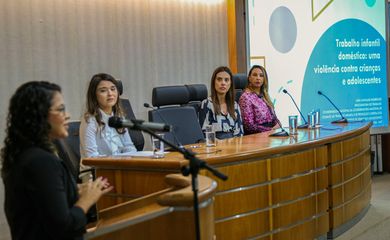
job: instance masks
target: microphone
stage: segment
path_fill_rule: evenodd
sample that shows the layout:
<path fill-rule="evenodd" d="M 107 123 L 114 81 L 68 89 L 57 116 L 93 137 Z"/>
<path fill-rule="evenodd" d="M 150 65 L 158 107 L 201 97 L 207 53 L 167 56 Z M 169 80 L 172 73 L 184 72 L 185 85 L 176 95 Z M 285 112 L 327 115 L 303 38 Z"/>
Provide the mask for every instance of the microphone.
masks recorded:
<path fill-rule="evenodd" d="M 174 128 L 173 126 L 172 128 L 171 135 L 173 136 L 174 140 L 178 146 L 180 148 L 184 148 L 184 147 L 178 139 L 175 133 Z M 156 111 L 157 114 L 162 121 L 166 124 L 167 124 L 167 122 L 163 116 L 161 115 L 159 111 Z M 155 108 L 148 103 L 143 103 L 144 107 L 149 108 L 155 110 Z"/>
<path fill-rule="evenodd" d="M 348 123 L 348 121 L 342 114 L 338 107 L 324 94 L 320 91 L 316 92 L 320 95 L 324 96 L 333 106 L 338 112 L 340 114 L 341 118 L 341 119 L 330 122 L 333 123 Z"/>
<path fill-rule="evenodd" d="M 281 123 L 277 117 L 276 120 L 280 127 L 281 131 L 279 132 L 274 133 L 269 135 L 269 137 L 282 137 L 289 136 L 289 134 L 283 127 Z"/>
<path fill-rule="evenodd" d="M 303 129 L 308 128 L 308 124 L 304 116 L 300 110 L 291 94 L 285 89 L 283 89 L 283 93 L 288 94 L 286 95 L 290 95 L 289 96 L 293 102 L 296 108 L 300 114 L 302 118 L 302 119 L 304 122 L 305 123 L 299 126 L 296 127 L 299 129 Z"/>
<path fill-rule="evenodd" d="M 158 131 L 169 132 L 172 126 L 165 124 L 150 122 L 146 122 L 143 120 L 139 120 L 135 119 L 131 120 L 121 119 L 123 118 L 113 116 L 109 118 L 108 123 L 109 126 L 115 128 L 129 128 L 135 130 L 142 130 L 144 127 L 153 131 Z"/>
<path fill-rule="evenodd" d="M 156 109 L 148 103 L 144 103 L 143 106 L 147 108 Z"/>

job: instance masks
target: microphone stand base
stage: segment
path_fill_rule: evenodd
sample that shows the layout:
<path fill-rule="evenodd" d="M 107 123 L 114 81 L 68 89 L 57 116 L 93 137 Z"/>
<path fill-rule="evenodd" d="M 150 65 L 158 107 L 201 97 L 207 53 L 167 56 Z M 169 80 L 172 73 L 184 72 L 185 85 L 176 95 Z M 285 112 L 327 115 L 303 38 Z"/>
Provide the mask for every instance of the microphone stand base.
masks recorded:
<path fill-rule="evenodd" d="M 305 129 L 309 128 L 309 126 L 306 122 L 306 124 L 303 124 L 296 127 L 299 129 Z"/>
<path fill-rule="evenodd" d="M 345 118 L 341 118 L 343 119 L 333 121 L 331 122 L 332 124 L 339 123 L 348 123 L 348 120 Z"/>
<path fill-rule="evenodd" d="M 277 132 L 269 135 L 269 137 L 285 137 L 289 136 L 289 135 L 287 131 L 280 131 L 282 132 Z"/>

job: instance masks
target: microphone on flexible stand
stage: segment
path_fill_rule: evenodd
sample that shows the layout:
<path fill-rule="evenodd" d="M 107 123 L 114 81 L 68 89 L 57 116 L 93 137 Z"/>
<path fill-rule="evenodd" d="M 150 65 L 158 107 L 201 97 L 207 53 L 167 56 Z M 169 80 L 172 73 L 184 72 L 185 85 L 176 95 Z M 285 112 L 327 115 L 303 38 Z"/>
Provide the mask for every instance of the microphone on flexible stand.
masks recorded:
<path fill-rule="evenodd" d="M 330 122 L 333 123 L 348 123 L 348 121 L 342 114 L 338 107 L 324 94 L 320 91 L 316 92 L 320 95 L 324 96 L 333 106 L 338 112 L 340 114 L 341 118 L 341 119 Z"/>
<path fill-rule="evenodd" d="M 301 116 L 303 121 L 304 121 L 304 124 L 297 126 L 298 129 L 303 129 L 308 128 L 309 125 L 308 124 L 304 116 L 300 110 L 291 94 L 285 89 L 283 89 L 283 93 L 287 94 L 290 97 L 299 113 L 300 113 Z"/>
<path fill-rule="evenodd" d="M 274 133 L 269 135 L 269 137 L 282 137 L 289 136 L 289 134 L 283 127 L 281 123 L 277 117 L 276 120 L 280 127 L 281 131 L 279 132 Z"/>
<path fill-rule="evenodd" d="M 108 119 L 108 124 L 110 127 L 117 128 L 128 128 L 134 130 L 141 130 L 145 128 L 149 129 L 153 131 L 158 131 L 169 132 L 171 128 L 171 126 L 166 124 L 151 122 L 145 122 L 144 120 L 132 119 L 131 120 L 123 119 L 120 117 L 113 116 Z"/>
<path fill-rule="evenodd" d="M 174 140 L 178 146 L 180 148 L 184 148 L 184 147 L 179 140 L 176 135 L 174 129 L 174 127 L 172 127 L 171 135 L 173 136 Z M 166 124 L 167 124 L 167 122 L 163 116 L 161 115 L 159 111 L 156 111 L 157 114 L 162 121 Z M 153 109 L 151 110 L 156 110 L 155 108 L 148 103 L 144 103 L 143 106 L 146 108 Z"/>

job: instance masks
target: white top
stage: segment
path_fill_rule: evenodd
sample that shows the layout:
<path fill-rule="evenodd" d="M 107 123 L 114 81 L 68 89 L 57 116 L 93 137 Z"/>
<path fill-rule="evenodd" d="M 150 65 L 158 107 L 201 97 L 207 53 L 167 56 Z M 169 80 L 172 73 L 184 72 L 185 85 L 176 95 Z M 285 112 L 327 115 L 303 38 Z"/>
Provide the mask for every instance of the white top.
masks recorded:
<path fill-rule="evenodd" d="M 83 118 L 80 125 L 80 152 L 81 158 L 91 157 L 112 155 L 116 155 L 126 153 L 136 152 L 137 151 L 133 143 L 127 130 L 124 134 L 119 134 L 116 129 L 108 126 L 108 119 L 112 116 L 105 113 L 100 109 L 102 117 L 103 126 L 99 126 L 95 118 L 96 117 L 90 117 L 87 121 Z"/>

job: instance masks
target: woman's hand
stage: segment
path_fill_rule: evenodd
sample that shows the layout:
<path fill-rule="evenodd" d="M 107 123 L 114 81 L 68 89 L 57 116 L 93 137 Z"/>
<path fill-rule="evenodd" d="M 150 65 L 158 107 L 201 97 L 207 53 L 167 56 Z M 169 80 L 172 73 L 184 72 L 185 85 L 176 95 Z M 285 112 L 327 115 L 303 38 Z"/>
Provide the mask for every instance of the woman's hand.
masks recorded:
<path fill-rule="evenodd" d="M 78 185 L 79 199 L 74 205 L 79 207 L 86 213 L 90 207 L 94 204 L 99 200 L 101 196 L 107 193 L 113 189 L 113 186 L 110 186 L 110 185 L 106 178 L 100 177 L 94 181 L 88 182 Z"/>

